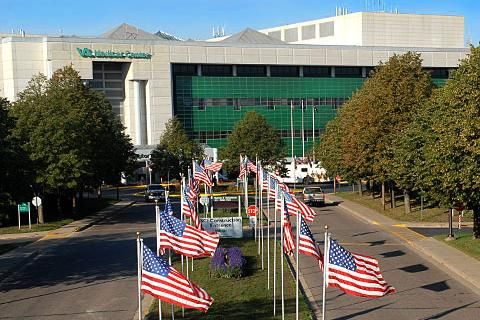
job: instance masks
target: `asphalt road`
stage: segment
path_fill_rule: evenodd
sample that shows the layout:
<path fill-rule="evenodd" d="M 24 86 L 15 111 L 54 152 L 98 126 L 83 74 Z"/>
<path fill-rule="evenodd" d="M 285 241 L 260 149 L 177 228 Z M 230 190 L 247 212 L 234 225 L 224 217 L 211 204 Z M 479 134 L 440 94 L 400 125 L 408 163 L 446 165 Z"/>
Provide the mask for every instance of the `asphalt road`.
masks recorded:
<path fill-rule="evenodd" d="M 420 319 L 449 319 L 476 320 L 480 319 L 480 297 L 442 271 L 441 267 L 420 256 L 399 239 L 393 235 L 375 225 L 368 224 L 352 216 L 338 206 L 333 205 L 318 209 L 319 213 L 311 227 L 316 239 L 323 247 L 324 225 L 328 225 L 333 237 L 351 251 L 376 257 L 379 261 L 382 273 L 386 281 L 395 287 L 398 293 L 377 299 L 369 299 L 350 296 L 335 288 L 327 288 L 327 313 L 328 319 L 403 319 L 407 320 Z M 321 307 L 322 297 L 321 274 L 317 265 L 311 257 L 301 256 L 301 269 L 307 282 L 317 283 L 310 288 L 317 302 Z"/>
<path fill-rule="evenodd" d="M 0 283 L 0 319 L 132 319 L 137 308 L 136 255 L 136 231 L 142 232 L 147 236 L 146 244 L 154 246 L 154 204 L 139 203 L 96 225 L 82 232 L 73 234 L 67 238 L 49 241 L 48 247 Z"/>
<path fill-rule="evenodd" d="M 49 240 L 46 249 L 25 264 L 0 283 L 0 319 L 132 319 L 137 308 L 136 291 L 136 255 L 135 232 L 141 231 L 147 245 L 154 247 L 154 205 L 141 202 L 84 231 L 63 239 Z M 478 320 L 480 313 L 480 298 L 463 285 L 452 279 L 437 266 L 416 254 L 397 238 L 373 225 L 369 225 L 354 218 L 337 206 L 328 206 L 319 209 L 320 214 L 311 226 L 312 231 L 319 242 L 323 239 L 323 225 L 328 224 L 334 237 L 347 248 L 355 252 L 374 256 L 379 260 L 385 279 L 399 290 L 396 294 L 373 300 L 349 296 L 334 288 L 327 290 L 327 319 L 447 319 Z M 311 257 L 301 256 L 302 273 L 311 285 L 310 289 L 321 305 L 321 286 L 319 269 Z M 123 191 L 131 195 L 133 190 Z"/>

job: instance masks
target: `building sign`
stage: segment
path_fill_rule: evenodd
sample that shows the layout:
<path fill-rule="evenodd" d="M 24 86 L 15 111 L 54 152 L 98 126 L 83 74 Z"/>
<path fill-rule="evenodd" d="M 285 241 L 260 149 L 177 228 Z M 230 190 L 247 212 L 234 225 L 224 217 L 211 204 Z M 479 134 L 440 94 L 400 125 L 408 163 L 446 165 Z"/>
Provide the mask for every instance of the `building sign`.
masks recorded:
<path fill-rule="evenodd" d="M 243 238 L 242 221 L 242 217 L 225 217 L 223 218 L 200 218 L 203 227 L 206 231 L 215 232 L 219 233 L 220 237 L 227 238 Z"/>
<path fill-rule="evenodd" d="M 214 196 L 214 200 L 217 202 L 231 202 L 238 201 L 238 196 Z"/>
<path fill-rule="evenodd" d="M 143 52 L 131 52 L 129 51 L 117 52 L 109 50 L 105 51 L 99 50 L 92 50 L 88 48 L 77 48 L 77 52 L 79 53 L 81 57 L 86 58 L 103 58 L 126 59 L 124 58 L 133 59 L 151 59 L 152 54 Z"/>

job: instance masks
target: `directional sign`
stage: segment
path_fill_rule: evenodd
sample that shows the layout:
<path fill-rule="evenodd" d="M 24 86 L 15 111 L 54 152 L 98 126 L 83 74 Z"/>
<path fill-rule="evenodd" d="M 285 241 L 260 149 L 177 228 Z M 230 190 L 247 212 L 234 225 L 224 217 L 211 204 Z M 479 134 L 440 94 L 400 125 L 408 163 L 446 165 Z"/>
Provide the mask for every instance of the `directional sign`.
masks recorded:
<path fill-rule="evenodd" d="M 18 209 L 20 213 L 29 213 L 29 204 L 28 202 L 24 202 L 19 204 L 18 205 Z"/>
<path fill-rule="evenodd" d="M 32 204 L 36 207 L 37 207 L 41 206 L 42 202 L 41 198 L 37 197 L 34 197 L 32 200 Z"/>
<path fill-rule="evenodd" d="M 209 198 L 207 196 L 203 196 L 201 197 L 200 198 L 200 203 L 205 206 L 209 203 Z"/>

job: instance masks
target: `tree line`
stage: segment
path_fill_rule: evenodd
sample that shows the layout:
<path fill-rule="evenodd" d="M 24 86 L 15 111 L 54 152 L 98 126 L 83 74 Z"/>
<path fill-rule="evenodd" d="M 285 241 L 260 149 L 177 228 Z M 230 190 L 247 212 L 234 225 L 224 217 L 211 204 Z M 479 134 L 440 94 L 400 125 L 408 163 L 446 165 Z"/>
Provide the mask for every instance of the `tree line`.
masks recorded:
<path fill-rule="evenodd" d="M 422 61 L 419 54 L 409 52 L 402 55 L 394 55 L 386 62 L 375 68 L 364 84 L 340 110 L 336 118 L 329 122 L 319 144 L 315 146 L 314 152 L 330 176 L 339 176 L 350 181 L 368 180 L 381 187 L 383 204 L 386 190 L 401 190 L 404 195 L 406 213 L 410 213 L 410 197 L 423 194 L 436 203 L 451 208 L 462 206 L 474 212 L 474 238 L 480 238 L 480 48 L 471 47 L 469 55 L 462 61 L 443 86 L 435 86 L 428 71 L 422 68 Z"/>
<path fill-rule="evenodd" d="M 29 82 L 25 90 L 19 92 L 17 100 L 13 103 L 1 98 L 0 104 L 0 224 L 16 218 L 16 214 L 7 214 L 17 202 L 30 200 L 33 195 L 56 197 L 57 213 L 62 213 L 62 208 L 65 198 L 69 199 L 74 210 L 79 197 L 80 201 L 84 191 L 97 188 L 103 184 L 114 184 L 119 183 L 121 172 L 129 172 L 133 169 L 136 159 L 135 151 L 130 139 L 124 132 L 124 127 L 113 112 L 110 103 L 105 99 L 104 95 L 85 86 L 78 73 L 70 65 L 55 72 L 50 79 L 41 74 L 34 76 Z M 43 216 L 39 216 L 39 220 L 43 223 Z"/>

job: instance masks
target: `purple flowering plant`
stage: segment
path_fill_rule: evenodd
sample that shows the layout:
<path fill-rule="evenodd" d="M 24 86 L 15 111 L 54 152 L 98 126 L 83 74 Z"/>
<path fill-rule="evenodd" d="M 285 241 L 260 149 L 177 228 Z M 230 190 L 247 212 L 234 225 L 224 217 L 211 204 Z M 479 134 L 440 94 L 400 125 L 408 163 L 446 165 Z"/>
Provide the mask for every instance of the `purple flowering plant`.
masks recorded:
<path fill-rule="evenodd" d="M 243 274 L 246 261 L 239 247 L 224 248 L 219 246 L 215 252 L 210 264 L 210 271 L 212 276 L 220 277 L 225 278 L 240 278 Z"/>

